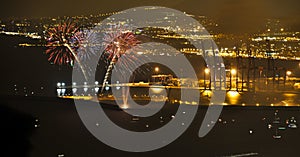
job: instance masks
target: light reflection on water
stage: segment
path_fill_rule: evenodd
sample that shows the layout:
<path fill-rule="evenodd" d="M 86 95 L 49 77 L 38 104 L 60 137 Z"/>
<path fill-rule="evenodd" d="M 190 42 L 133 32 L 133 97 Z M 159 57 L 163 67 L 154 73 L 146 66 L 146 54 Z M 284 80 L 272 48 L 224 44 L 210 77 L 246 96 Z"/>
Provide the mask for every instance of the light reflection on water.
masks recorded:
<path fill-rule="evenodd" d="M 228 105 L 245 106 L 284 106 L 288 107 L 293 106 L 300 106 L 300 93 L 297 91 L 282 91 L 254 92 L 243 92 L 231 91 L 227 91 L 226 94 L 226 98 L 224 104 Z M 212 92 L 208 91 L 204 91 L 202 95 L 201 99 L 208 99 L 212 96 Z"/>
<path fill-rule="evenodd" d="M 240 93 L 239 93 L 236 91 L 228 91 L 226 95 L 226 100 L 227 100 L 229 104 L 234 105 L 238 104 L 241 96 Z"/>
<path fill-rule="evenodd" d="M 300 106 L 300 91 L 267 91 L 247 92 L 227 91 L 226 94 L 225 102 L 219 105 L 250 106 Z M 160 88 L 151 88 L 150 93 L 149 92 L 149 88 L 131 88 L 128 96 L 132 96 L 133 100 L 140 102 L 146 102 L 153 101 L 158 102 L 163 101 L 167 101 L 167 103 L 175 104 L 196 105 L 200 104 L 201 105 L 208 105 L 213 93 L 211 90 L 201 90 L 200 103 L 187 100 L 180 100 L 180 89 L 175 89 L 167 90 L 167 95 L 162 94 L 164 90 Z M 110 93 L 106 94 L 108 95 L 100 96 L 94 100 L 107 103 L 114 103 L 114 99 L 124 99 L 124 97 L 117 98 L 119 97 L 114 96 Z M 64 98 L 83 99 L 84 96 L 78 97 L 80 96 L 64 96 Z M 125 105 L 124 108 L 128 108 Z M 191 90 L 196 90 L 195 88 Z"/>
<path fill-rule="evenodd" d="M 235 91 L 228 91 L 226 95 L 226 100 L 224 101 L 230 105 L 250 106 L 296 106 L 300 106 L 300 93 L 294 92 L 247 92 L 239 93 Z"/>

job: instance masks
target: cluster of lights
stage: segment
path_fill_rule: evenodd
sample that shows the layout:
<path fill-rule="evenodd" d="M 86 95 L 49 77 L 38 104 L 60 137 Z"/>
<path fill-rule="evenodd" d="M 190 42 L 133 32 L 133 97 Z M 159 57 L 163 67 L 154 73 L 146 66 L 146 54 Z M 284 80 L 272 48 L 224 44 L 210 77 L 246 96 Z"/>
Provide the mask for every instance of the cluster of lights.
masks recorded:
<path fill-rule="evenodd" d="M 58 82 L 57 85 L 57 92 L 58 96 L 62 96 L 65 95 L 66 91 L 66 87 L 65 86 L 66 84 L 62 82 L 63 83 Z"/>
<path fill-rule="evenodd" d="M 87 83 L 89 82 L 83 82 L 83 84 L 82 86 L 78 86 L 76 82 L 73 82 L 71 87 L 73 95 L 77 95 L 78 89 L 78 88 L 82 88 L 85 95 L 88 92 L 90 87 L 93 87 L 93 89 L 96 95 L 99 92 L 100 88 L 99 82 L 97 81 L 96 80 L 92 86 Z M 60 96 L 65 96 L 67 95 L 66 92 L 68 88 L 71 88 L 65 85 L 67 84 L 63 82 L 58 82 L 57 85 L 57 94 L 60 98 Z M 120 83 L 118 80 L 116 83 L 116 89 L 119 90 L 121 89 Z M 107 81 L 105 84 L 105 89 L 106 91 L 110 90 L 110 87 Z"/>

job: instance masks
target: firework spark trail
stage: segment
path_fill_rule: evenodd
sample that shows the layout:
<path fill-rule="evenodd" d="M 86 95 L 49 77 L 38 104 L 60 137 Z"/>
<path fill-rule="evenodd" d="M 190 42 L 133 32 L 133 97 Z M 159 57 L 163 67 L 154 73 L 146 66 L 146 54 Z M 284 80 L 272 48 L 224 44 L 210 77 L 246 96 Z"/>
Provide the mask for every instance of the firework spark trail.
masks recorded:
<path fill-rule="evenodd" d="M 91 60 L 96 61 L 95 59 L 97 58 L 97 54 L 101 54 L 99 53 L 103 52 L 103 47 L 102 43 L 99 42 L 100 39 L 102 39 L 100 34 L 96 31 L 85 29 L 80 31 L 81 33 L 81 37 L 80 35 L 79 39 L 82 39 L 81 45 L 77 51 L 76 50 L 78 58 L 82 63 L 87 63 L 91 61 Z M 83 64 L 88 75 L 89 76 L 94 75 L 90 73 L 94 67 L 89 64 Z"/>
<path fill-rule="evenodd" d="M 85 80 L 88 80 L 86 72 L 82 64 L 81 63 L 81 62 L 75 53 L 72 49 L 69 44 L 64 44 L 64 46 L 66 46 L 71 52 L 75 59 L 79 65 L 80 69 L 81 69 L 83 74 L 85 78 Z"/>
<path fill-rule="evenodd" d="M 110 62 L 105 75 L 102 86 L 101 91 L 102 93 L 108 78 L 115 64 L 118 60 L 123 55 L 130 49 L 131 49 L 139 44 L 140 42 L 133 33 L 128 31 L 126 32 L 122 32 L 120 28 L 120 26 L 118 26 L 116 27 L 117 31 L 107 34 L 105 41 L 106 43 L 105 50 L 107 54 L 108 52 L 108 59 L 110 59 Z"/>
<path fill-rule="evenodd" d="M 98 43 L 98 38 L 99 34 L 98 34 L 93 31 L 92 31 L 85 29 L 80 32 L 80 35 L 78 35 L 75 37 L 79 39 L 78 40 L 82 41 L 80 46 L 77 52 L 77 55 L 78 57 L 81 61 L 90 60 L 92 56 L 96 56 L 97 53 L 100 53 L 100 49 L 101 45 L 99 44 Z"/>
<path fill-rule="evenodd" d="M 77 25 L 70 20 L 67 20 L 67 21 L 59 25 L 60 26 L 50 28 L 47 32 L 46 36 L 48 36 L 46 40 L 47 40 L 47 45 L 45 46 L 49 49 L 46 50 L 46 54 L 49 54 L 48 62 L 52 60 L 54 64 L 60 64 L 58 65 L 64 64 L 71 63 L 75 60 L 78 64 L 86 80 L 87 80 L 87 77 L 86 72 L 78 57 L 76 52 L 75 51 L 80 47 L 83 40 L 83 38 L 81 38 L 81 34 L 78 27 L 75 26 Z"/>
<path fill-rule="evenodd" d="M 114 69 L 119 72 L 121 77 L 127 73 L 128 72 L 134 72 L 133 75 L 133 80 L 137 74 L 146 75 L 147 73 L 146 71 L 150 72 L 149 71 L 150 68 L 148 64 L 143 64 L 146 63 L 147 63 L 148 59 L 147 55 L 143 55 L 143 56 L 138 55 L 138 57 L 133 54 L 127 54 L 118 59 L 118 63 L 121 63 L 121 66 L 115 66 Z M 137 68 L 136 66 L 137 64 L 140 65 L 144 65 L 144 67 Z M 140 47 L 137 48 L 140 49 Z M 119 78 L 122 79 L 124 78 Z"/>

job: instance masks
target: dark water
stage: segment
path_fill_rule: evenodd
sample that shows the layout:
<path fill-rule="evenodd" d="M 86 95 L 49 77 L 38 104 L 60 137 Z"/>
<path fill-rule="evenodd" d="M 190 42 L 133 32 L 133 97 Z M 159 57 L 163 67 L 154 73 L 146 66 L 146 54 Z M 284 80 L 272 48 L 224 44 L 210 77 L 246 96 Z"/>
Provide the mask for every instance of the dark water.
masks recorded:
<path fill-rule="evenodd" d="M 1 74 L 0 81 L 0 95 L 19 95 L 24 96 L 25 94 L 32 95 L 31 92 L 34 92 L 34 95 L 39 96 L 55 96 L 55 89 L 56 83 L 62 80 L 71 80 L 72 67 L 68 66 L 59 66 L 53 65 L 48 61 L 48 57 L 45 53 L 45 47 L 19 47 L 18 44 L 27 43 L 38 43 L 41 41 L 35 40 L 31 40 L 24 37 L 16 36 L 9 36 L 1 34 L 0 37 L 0 49 L 2 60 L 0 63 Z"/>
<path fill-rule="evenodd" d="M 288 129 L 284 131 L 279 132 L 282 137 L 281 139 L 272 139 L 275 133 L 275 129 L 268 129 L 266 126 L 274 120 L 274 113 L 277 109 L 283 125 L 285 120 L 293 116 L 297 118 L 300 112 L 300 108 L 290 107 L 243 107 L 225 106 L 220 118 L 211 132 L 202 139 L 197 136 L 200 125 L 207 107 L 200 107 L 196 116 L 193 122 L 186 132 L 179 138 L 169 145 L 163 148 L 154 151 L 142 153 L 130 153 L 117 150 L 106 145 L 99 141 L 90 134 L 81 121 L 78 115 L 72 100 L 61 99 L 37 98 L 3 97 L 1 100 L 1 140 L 1 145 L 5 146 L 0 154 L 12 154 L 9 156 L 25 156 L 36 157 L 40 156 L 47 157 L 51 157 L 61 155 L 76 157 L 88 156 L 92 157 L 101 156 L 164 156 L 226 156 L 251 153 L 258 154 L 257 156 L 292 156 L 297 157 L 299 152 L 298 147 L 300 136 L 300 129 Z M 107 115 L 115 119 L 115 123 L 120 125 L 124 124 L 133 130 L 136 128 L 145 131 L 145 124 L 149 124 L 149 129 L 161 126 L 160 118 L 154 119 L 141 119 L 132 123 L 132 117 L 119 110 L 105 108 Z M 166 124 L 172 113 L 162 115 Z M 34 128 L 36 116 L 39 119 L 38 128 Z M 252 135 L 248 132 L 252 130 Z"/>

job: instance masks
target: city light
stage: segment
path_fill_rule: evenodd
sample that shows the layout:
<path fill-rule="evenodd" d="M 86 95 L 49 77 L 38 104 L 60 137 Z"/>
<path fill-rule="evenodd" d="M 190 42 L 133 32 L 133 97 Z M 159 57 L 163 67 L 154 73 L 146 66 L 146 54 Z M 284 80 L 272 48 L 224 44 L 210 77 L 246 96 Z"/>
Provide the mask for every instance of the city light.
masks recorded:
<path fill-rule="evenodd" d="M 151 89 L 151 90 L 154 94 L 158 94 L 162 92 L 164 89 L 162 88 L 157 87 L 153 87 L 149 89 Z"/>
<path fill-rule="evenodd" d="M 77 89 L 78 88 L 72 88 L 72 91 L 74 95 L 76 95 Z"/>
<path fill-rule="evenodd" d="M 97 94 L 99 90 L 99 87 L 95 87 L 95 93 Z"/>
<path fill-rule="evenodd" d="M 209 68 L 205 68 L 204 72 L 207 74 L 209 74 L 210 71 Z"/>
<path fill-rule="evenodd" d="M 236 75 L 237 71 L 236 69 L 231 69 L 231 71 L 230 71 L 232 75 Z"/>
<path fill-rule="evenodd" d="M 118 90 L 122 87 L 120 87 L 120 82 L 118 81 L 116 81 L 117 87 L 116 85 L 116 90 Z"/>
<path fill-rule="evenodd" d="M 64 95 L 65 95 L 66 91 L 66 89 L 64 88 L 61 89 L 61 94 Z"/>
<path fill-rule="evenodd" d="M 239 96 L 239 93 L 236 91 L 229 91 L 228 94 L 230 98 L 231 96 L 231 98 Z"/>
<path fill-rule="evenodd" d="M 83 89 L 85 93 L 89 90 L 87 89 L 89 88 L 85 87 Z"/>
<path fill-rule="evenodd" d="M 60 96 L 61 96 L 61 91 L 62 91 L 59 87 L 57 90 L 57 95 Z"/>
<path fill-rule="evenodd" d="M 61 85 L 61 83 L 59 81 L 57 84 L 57 87 L 60 87 Z"/>

